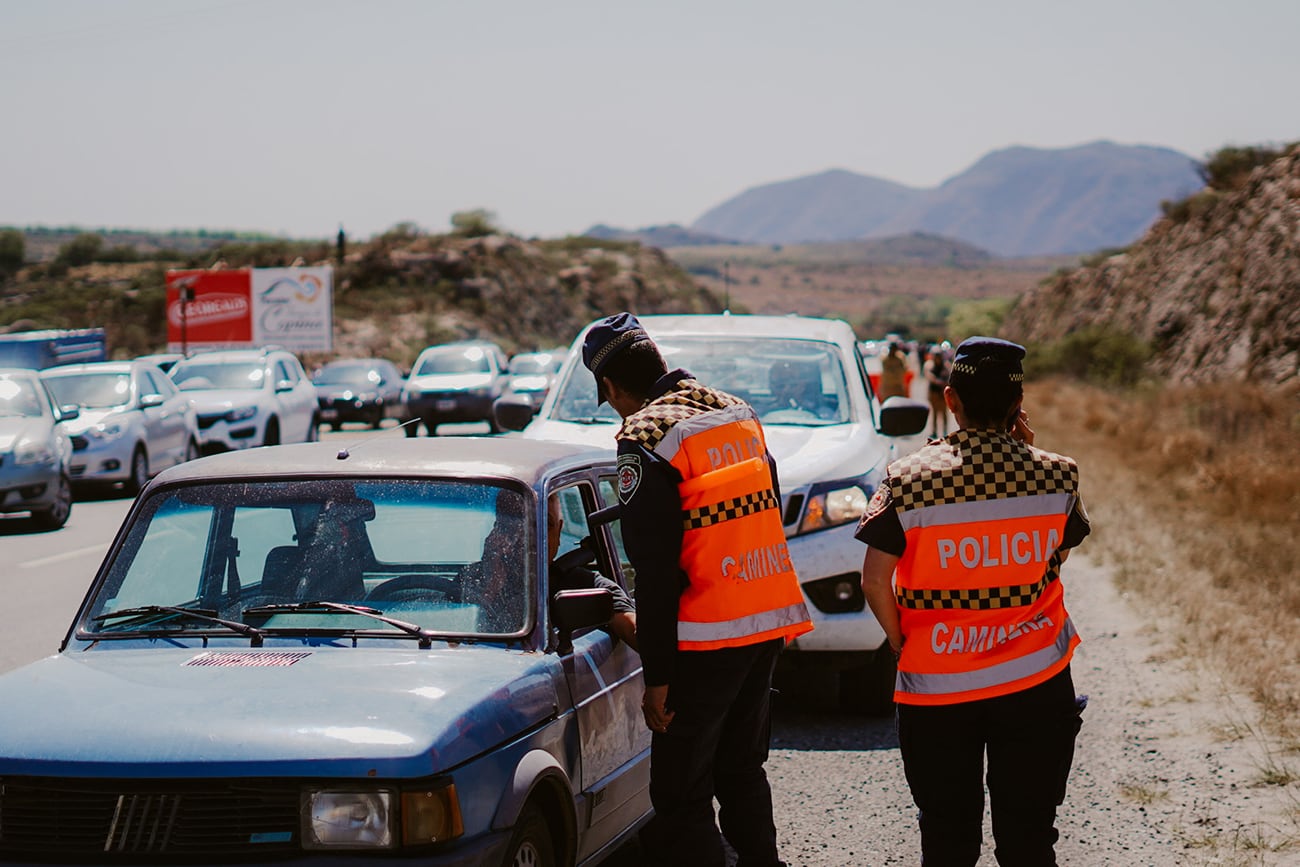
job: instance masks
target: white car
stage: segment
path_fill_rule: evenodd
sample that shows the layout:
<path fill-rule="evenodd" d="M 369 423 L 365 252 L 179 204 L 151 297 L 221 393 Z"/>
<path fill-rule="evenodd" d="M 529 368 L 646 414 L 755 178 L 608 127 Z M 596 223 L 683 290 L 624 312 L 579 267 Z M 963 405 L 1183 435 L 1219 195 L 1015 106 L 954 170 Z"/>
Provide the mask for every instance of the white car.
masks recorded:
<path fill-rule="evenodd" d="M 816 629 L 792 642 L 783 658 L 787 662 L 839 669 L 841 704 L 848 709 L 877 713 L 891 705 L 894 671 L 884 632 L 867 607 L 859 584 L 864 548 L 852 535 L 889 461 L 922 445 L 929 405 L 897 398 L 881 409 L 872 398 L 854 332 L 844 321 L 791 316 L 719 315 L 639 316 L 671 369 L 683 367 L 704 383 L 744 398 L 759 412 L 769 448 L 777 463 L 785 528 L 791 553 Z M 598 406 L 593 378 L 580 359 L 585 328 L 575 341 L 553 387 L 536 418 L 528 426 L 522 403 L 500 402 L 499 424 L 522 432 L 524 438 L 612 445 L 618 416 L 606 403 Z"/>
<path fill-rule="evenodd" d="M 563 357 L 561 353 L 541 352 L 523 352 L 511 357 L 507 371 L 509 378 L 506 388 L 506 393 L 528 401 L 532 404 L 535 411 L 540 408 L 554 381 L 559 364 Z"/>
<path fill-rule="evenodd" d="M 72 445 L 64 424 L 75 419 L 79 413 L 76 406 L 60 409 L 36 371 L 28 369 L 0 369 L 0 514 L 28 512 L 34 526 L 43 530 L 54 530 L 63 526 L 70 516 L 72 501 L 70 474 Z"/>
<path fill-rule="evenodd" d="M 173 381 L 187 396 L 197 412 L 202 453 L 209 454 L 275 444 L 318 440 L 319 414 L 316 390 L 294 355 L 282 349 L 265 349 L 223 350 L 198 353 L 178 362 L 170 371 Z"/>
<path fill-rule="evenodd" d="M 154 364 L 138 360 L 67 365 L 41 371 L 41 376 L 60 407 L 75 405 L 80 409 L 77 419 L 63 423 L 72 439 L 71 477 L 74 483 L 121 483 L 129 495 L 137 493 L 153 474 L 199 456 L 199 434 L 196 412 L 166 374 Z"/>

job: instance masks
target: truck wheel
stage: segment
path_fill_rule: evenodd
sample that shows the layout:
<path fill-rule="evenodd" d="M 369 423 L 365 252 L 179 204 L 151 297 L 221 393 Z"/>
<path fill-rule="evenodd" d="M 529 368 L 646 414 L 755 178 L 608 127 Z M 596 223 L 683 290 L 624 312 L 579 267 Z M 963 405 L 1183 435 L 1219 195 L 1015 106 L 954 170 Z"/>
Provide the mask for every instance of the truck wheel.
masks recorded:
<path fill-rule="evenodd" d="M 893 696 L 897 669 L 893 654 L 886 642 L 881 648 L 874 652 L 871 659 L 863 665 L 842 671 L 839 676 L 839 694 L 840 706 L 845 712 L 867 716 L 885 716 L 894 710 Z"/>
<path fill-rule="evenodd" d="M 556 867 L 555 855 L 550 830 L 543 815 L 536 807 L 529 805 L 521 812 L 509 844 L 503 867 Z"/>

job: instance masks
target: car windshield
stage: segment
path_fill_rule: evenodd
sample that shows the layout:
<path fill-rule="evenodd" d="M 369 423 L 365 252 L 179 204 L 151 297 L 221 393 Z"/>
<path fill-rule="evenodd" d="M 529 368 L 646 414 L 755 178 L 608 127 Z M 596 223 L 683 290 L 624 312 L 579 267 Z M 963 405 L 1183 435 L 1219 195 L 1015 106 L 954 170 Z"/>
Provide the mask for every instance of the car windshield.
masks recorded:
<path fill-rule="evenodd" d="M 684 368 L 705 384 L 736 395 L 751 404 L 764 423 L 812 426 L 843 424 L 852 419 L 841 355 L 835 345 L 824 341 L 787 338 L 755 337 L 682 336 L 672 335 L 655 338 L 669 368 Z M 560 389 L 552 417 L 557 420 L 584 423 L 619 420 L 607 403 L 597 406 L 594 380 L 583 366 L 573 365 Z"/>
<path fill-rule="evenodd" d="M 129 403 L 131 394 L 129 373 L 86 373 L 51 376 L 46 378 L 46 383 L 53 395 L 57 404 L 64 406 L 71 404 L 90 409 L 112 408 Z"/>
<path fill-rule="evenodd" d="M 38 417 L 42 415 L 40 398 L 33 383 L 20 378 L 0 378 L 0 416 L 23 417 Z"/>
<path fill-rule="evenodd" d="M 338 385 L 358 387 L 374 387 L 378 385 L 382 377 L 379 371 L 372 367 L 366 365 L 350 364 L 328 364 L 313 376 L 313 383 L 319 385 Z"/>
<path fill-rule="evenodd" d="M 231 631 L 211 619 L 254 625 L 268 634 L 380 633 L 397 638 L 407 633 L 367 616 L 305 604 L 322 602 L 364 607 L 439 635 L 468 637 L 522 634 L 526 627 L 537 578 L 530 553 L 537 551 L 522 491 L 483 481 L 332 480 L 208 483 L 160 493 L 146 501 L 88 611 L 87 631 L 108 635 Z M 176 608 L 199 616 L 177 617 Z"/>
<path fill-rule="evenodd" d="M 257 390 L 262 388 L 265 372 L 263 365 L 259 362 L 244 362 L 230 363 L 195 361 L 189 361 L 176 364 L 171 373 L 172 379 L 183 390 L 214 389 L 238 389 Z"/>
<path fill-rule="evenodd" d="M 488 357 L 482 349 L 475 347 L 460 349 L 452 349 L 430 353 L 420 360 L 417 368 L 412 374 L 418 376 L 436 374 L 463 373 L 481 373 L 490 371 Z"/>
<path fill-rule="evenodd" d="M 516 356 L 510 360 L 508 371 L 512 375 L 545 375 L 550 373 L 553 369 L 552 361 L 550 356 Z"/>

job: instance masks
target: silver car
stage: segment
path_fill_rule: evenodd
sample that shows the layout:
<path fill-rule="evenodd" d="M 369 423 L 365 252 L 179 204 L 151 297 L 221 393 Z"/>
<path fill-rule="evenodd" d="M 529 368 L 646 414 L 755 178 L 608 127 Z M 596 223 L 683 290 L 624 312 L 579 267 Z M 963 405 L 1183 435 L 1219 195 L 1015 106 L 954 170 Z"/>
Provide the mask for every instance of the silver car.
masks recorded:
<path fill-rule="evenodd" d="M 29 512 L 34 523 L 42 529 L 57 529 L 66 523 L 70 515 L 72 500 L 70 473 L 72 444 L 62 422 L 76 418 L 78 413 L 75 407 L 60 411 L 36 371 L 24 369 L 0 369 L 0 513 Z"/>
<path fill-rule="evenodd" d="M 70 474 L 75 483 L 121 484 L 128 494 L 136 494 L 154 473 L 199 456 L 199 436 L 197 416 L 187 397 L 181 393 L 167 375 L 153 363 L 139 360 L 68 365 L 44 370 L 40 374 L 59 406 L 76 405 L 80 416 L 66 425 L 74 448 Z"/>

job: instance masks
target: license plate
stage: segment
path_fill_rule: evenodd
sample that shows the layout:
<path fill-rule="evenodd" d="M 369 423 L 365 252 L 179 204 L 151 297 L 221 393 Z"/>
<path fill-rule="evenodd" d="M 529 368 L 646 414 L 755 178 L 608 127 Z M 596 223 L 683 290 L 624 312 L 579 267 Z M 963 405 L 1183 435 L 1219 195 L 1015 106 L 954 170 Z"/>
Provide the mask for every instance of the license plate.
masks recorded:
<path fill-rule="evenodd" d="M 453 399 L 440 399 L 435 401 L 435 409 L 441 411 L 448 411 L 456 409 L 456 401 Z"/>

